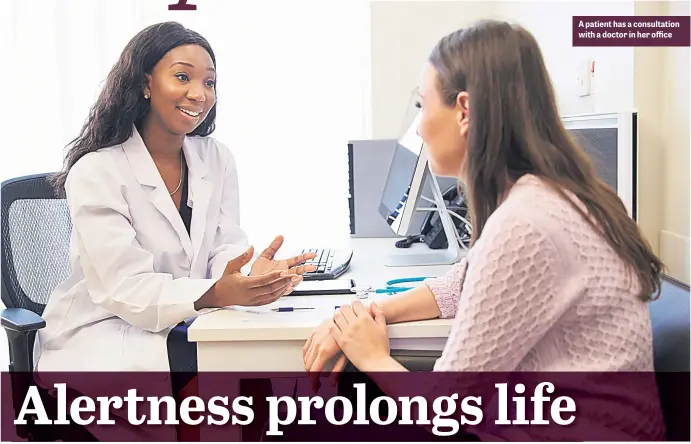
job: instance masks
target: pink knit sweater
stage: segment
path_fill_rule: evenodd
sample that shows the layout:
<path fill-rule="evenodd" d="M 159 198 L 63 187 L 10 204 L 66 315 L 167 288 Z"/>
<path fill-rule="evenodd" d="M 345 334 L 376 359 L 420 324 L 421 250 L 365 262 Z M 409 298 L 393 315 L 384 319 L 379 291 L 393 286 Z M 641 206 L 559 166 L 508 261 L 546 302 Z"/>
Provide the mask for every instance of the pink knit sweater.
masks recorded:
<path fill-rule="evenodd" d="M 481 237 L 464 259 L 443 276 L 426 282 L 435 296 L 443 318 L 454 318 L 452 329 L 442 356 L 436 363 L 435 370 L 445 372 L 591 372 L 610 371 L 651 372 L 653 368 L 651 325 L 647 305 L 637 297 L 638 284 L 623 262 L 601 237 L 568 202 L 535 176 L 528 175 L 522 177 L 512 188 L 503 202 L 488 220 Z M 640 413 L 631 415 L 628 409 L 620 409 L 621 413 L 606 416 L 594 414 L 588 425 L 613 433 L 614 439 L 664 439 L 664 430 L 655 387 L 653 383 L 637 389 L 638 393 L 622 402 Z M 571 378 L 579 390 L 584 390 L 583 378 Z M 537 428 L 531 428 L 529 434 L 540 433 Z M 607 382 L 609 392 L 615 376 Z M 508 438 L 503 431 L 496 438 Z M 519 434 L 517 439 L 532 439 Z M 592 395 L 596 398 L 598 391 L 593 389 Z"/>

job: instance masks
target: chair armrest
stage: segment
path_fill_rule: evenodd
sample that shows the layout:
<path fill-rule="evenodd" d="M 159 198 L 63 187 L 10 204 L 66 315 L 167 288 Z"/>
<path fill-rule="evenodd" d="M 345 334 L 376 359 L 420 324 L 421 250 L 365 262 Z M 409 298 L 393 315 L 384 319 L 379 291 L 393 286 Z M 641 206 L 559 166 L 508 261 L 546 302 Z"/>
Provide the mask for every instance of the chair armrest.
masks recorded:
<path fill-rule="evenodd" d="M 6 331 L 9 344 L 10 364 L 9 368 L 10 372 L 31 372 L 33 365 L 33 354 L 32 347 L 36 331 L 45 327 L 46 323 L 42 317 L 29 310 L 21 308 L 8 308 L 1 311 L 1 325 Z"/>
<path fill-rule="evenodd" d="M 29 310 L 21 308 L 8 308 L 1 311 L 1 324 L 4 329 L 22 333 L 26 333 L 38 330 L 44 328 L 46 324 L 45 320 L 37 314 Z"/>

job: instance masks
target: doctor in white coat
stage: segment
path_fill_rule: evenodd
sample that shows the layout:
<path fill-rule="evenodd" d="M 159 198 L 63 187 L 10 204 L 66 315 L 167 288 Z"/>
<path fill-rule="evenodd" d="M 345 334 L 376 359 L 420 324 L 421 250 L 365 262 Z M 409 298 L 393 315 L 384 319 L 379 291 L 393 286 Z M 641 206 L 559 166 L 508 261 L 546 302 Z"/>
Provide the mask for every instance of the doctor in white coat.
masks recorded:
<path fill-rule="evenodd" d="M 301 279 L 301 274 L 314 269 L 301 264 L 315 255 L 303 255 L 280 261 L 273 258 L 283 239 L 279 236 L 252 265 L 249 277 L 242 274 L 241 269 L 254 255 L 238 222 L 238 181 L 233 157 L 226 147 L 209 136 L 215 126 L 216 78 L 214 53 L 204 38 L 174 22 L 149 26 L 132 39 L 110 73 L 101 94 L 81 132 L 67 155 L 65 171 L 55 177 L 55 185 L 65 191 L 73 224 L 70 255 L 71 276 L 56 287 L 43 313 L 47 326 L 38 333 L 34 348 L 35 366 L 41 379 L 43 371 L 196 371 L 196 356 L 183 335 L 179 341 L 171 341 L 169 335 L 180 323 L 209 309 L 231 305 L 264 305 L 290 292 Z M 122 374 L 124 386 L 131 382 Z"/>

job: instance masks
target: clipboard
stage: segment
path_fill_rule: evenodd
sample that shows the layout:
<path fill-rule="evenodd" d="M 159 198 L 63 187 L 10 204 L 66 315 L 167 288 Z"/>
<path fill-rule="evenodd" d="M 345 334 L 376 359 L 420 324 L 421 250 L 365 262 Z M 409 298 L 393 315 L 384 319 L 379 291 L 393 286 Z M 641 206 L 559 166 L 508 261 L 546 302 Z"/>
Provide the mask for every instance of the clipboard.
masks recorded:
<path fill-rule="evenodd" d="M 329 295 L 353 294 L 353 288 L 355 287 L 355 283 L 353 279 L 335 279 L 331 280 L 325 280 L 303 281 L 295 287 L 289 296 Z"/>

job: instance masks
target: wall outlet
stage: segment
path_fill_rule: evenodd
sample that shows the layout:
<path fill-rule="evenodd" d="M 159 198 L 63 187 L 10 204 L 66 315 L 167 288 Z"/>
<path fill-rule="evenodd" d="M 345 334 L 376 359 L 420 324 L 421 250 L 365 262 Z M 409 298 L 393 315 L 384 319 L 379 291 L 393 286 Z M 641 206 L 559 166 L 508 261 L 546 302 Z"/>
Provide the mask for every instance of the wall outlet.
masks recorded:
<path fill-rule="evenodd" d="M 587 96 L 591 94 L 591 71 L 592 61 L 586 60 L 579 63 L 577 70 L 577 91 L 579 97 Z"/>

